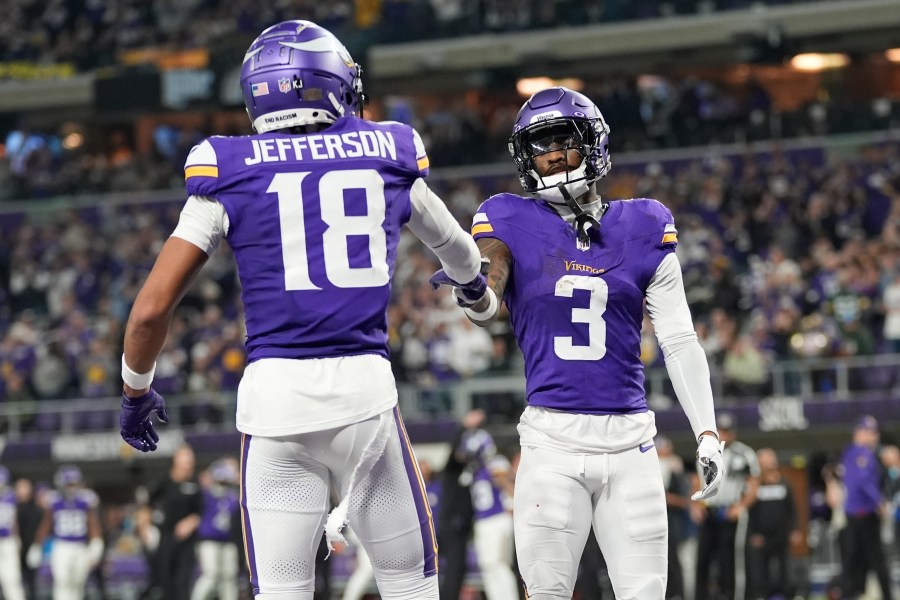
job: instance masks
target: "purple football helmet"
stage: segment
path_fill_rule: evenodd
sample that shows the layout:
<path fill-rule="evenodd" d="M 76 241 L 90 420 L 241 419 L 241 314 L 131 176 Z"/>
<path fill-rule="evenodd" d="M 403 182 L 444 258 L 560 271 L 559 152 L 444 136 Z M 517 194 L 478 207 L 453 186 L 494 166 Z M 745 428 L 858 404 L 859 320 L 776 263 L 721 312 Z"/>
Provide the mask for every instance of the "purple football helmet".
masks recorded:
<path fill-rule="evenodd" d="M 210 473 L 212 480 L 216 483 L 223 485 L 238 485 L 240 475 L 238 469 L 233 461 L 221 459 L 214 462 L 210 467 Z"/>
<path fill-rule="evenodd" d="M 554 188 L 560 182 L 567 184 L 579 182 L 585 187 L 606 175 L 611 167 L 608 149 L 609 128 L 596 105 L 584 95 L 564 87 L 554 87 L 537 92 L 527 100 L 518 113 L 509 142 L 509 150 L 514 160 L 521 184 L 527 192 L 535 193 Z M 584 159 L 581 166 L 559 178 L 555 176 L 542 177 L 535 171 L 534 158 L 542 154 L 559 150 L 577 150 Z"/>
<path fill-rule="evenodd" d="M 244 101 L 254 129 L 259 133 L 298 126 L 331 124 L 339 117 L 352 114 L 360 115 L 365 101 L 362 86 L 360 65 L 356 64 L 344 46 L 332 33 L 310 21 L 295 20 L 279 23 L 263 31 L 252 43 L 244 56 L 240 79 Z"/>
<path fill-rule="evenodd" d="M 83 481 L 82 471 L 75 465 L 61 465 L 54 475 L 54 484 L 59 489 L 64 489 L 73 486 L 80 486 Z"/>

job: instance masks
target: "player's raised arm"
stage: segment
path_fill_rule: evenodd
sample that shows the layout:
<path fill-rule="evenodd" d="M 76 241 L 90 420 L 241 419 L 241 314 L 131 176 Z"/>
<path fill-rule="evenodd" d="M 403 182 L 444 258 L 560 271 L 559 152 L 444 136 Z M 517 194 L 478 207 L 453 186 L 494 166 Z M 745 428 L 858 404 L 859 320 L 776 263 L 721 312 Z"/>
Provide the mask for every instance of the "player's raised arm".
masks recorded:
<path fill-rule="evenodd" d="M 683 408 L 698 442 L 697 456 L 703 468 L 706 487 L 692 496 L 694 500 L 707 498 L 715 494 L 724 474 L 724 465 L 721 445 L 716 432 L 714 408 L 708 363 L 704 352 L 697 339 L 685 294 L 680 264 L 675 253 L 670 253 L 662 260 L 646 291 L 647 308 L 665 358 L 666 367 L 679 401 Z"/>
<path fill-rule="evenodd" d="M 482 272 L 482 261 L 478 246 L 470 235 L 460 227 L 444 203 L 427 185 L 423 179 L 417 179 L 410 190 L 411 214 L 408 227 L 418 237 L 436 254 L 443 268 L 434 274 L 429 281 L 436 290 L 442 285 L 451 286 L 457 303 L 466 308 L 467 315 L 471 313 L 473 306 L 483 303 L 497 307 L 497 298 L 487 285 L 487 280 Z"/>

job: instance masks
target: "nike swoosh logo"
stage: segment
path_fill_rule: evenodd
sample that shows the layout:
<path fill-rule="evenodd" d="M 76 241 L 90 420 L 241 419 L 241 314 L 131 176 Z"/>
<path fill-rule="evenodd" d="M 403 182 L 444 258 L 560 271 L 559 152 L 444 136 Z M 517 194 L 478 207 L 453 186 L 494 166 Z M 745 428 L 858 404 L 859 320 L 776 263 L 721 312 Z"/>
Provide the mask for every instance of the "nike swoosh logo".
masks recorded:
<path fill-rule="evenodd" d="M 645 453 L 651 449 L 655 447 L 655 444 L 652 444 L 645 446 L 643 444 L 639 444 L 639 449 L 641 453 Z"/>

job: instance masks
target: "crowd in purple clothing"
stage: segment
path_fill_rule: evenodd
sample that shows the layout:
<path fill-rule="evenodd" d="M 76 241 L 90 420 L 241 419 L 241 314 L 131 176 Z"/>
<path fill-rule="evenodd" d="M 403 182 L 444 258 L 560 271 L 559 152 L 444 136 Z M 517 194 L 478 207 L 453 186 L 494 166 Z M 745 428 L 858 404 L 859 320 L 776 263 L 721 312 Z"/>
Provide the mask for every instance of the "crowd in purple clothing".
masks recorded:
<path fill-rule="evenodd" d="M 711 153 L 707 159 L 617 165 L 601 187 L 606 198 L 651 197 L 662 200 L 675 214 L 687 290 L 701 341 L 731 396 L 767 394 L 771 361 L 820 357 L 856 356 L 900 351 L 900 145 L 887 143 L 867 146 L 852 156 L 835 156 L 820 148 L 725 157 Z M 173 191 L 173 202 L 154 204 L 98 204 L 87 209 L 2 216 L 0 228 L 0 399 L 21 401 L 115 395 L 118 389 L 121 334 L 131 303 L 160 246 L 175 224 L 180 206 Z M 518 352 L 503 328 L 488 332 L 468 325 L 446 296 L 432 292 L 426 278 L 438 267 L 433 257 L 410 236 L 403 237 L 389 316 L 393 359 L 399 380 L 428 386 L 484 374 L 518 372 Z M 239 290 L 228 249 L 216 254 L 181 304 L 157 370 L 156 387 L 167 394 L 196 390 L 235 390 L 244 365 Z M 436 179 L 433 185 L 465 226 L 483 198 L 499 191 L 516 191 L 518 183 L 511 177 L 475 179 Z M 645 332 L 644 359 L 649 366 L 662 364 L 650 330 Z"/>

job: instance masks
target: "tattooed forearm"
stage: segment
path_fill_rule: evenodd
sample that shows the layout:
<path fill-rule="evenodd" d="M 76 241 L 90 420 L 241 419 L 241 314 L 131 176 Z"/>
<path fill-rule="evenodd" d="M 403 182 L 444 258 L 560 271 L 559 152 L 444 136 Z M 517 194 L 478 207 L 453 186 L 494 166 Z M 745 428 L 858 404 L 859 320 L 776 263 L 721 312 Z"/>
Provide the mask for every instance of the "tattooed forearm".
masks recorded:
<path fill-rule="evenodd" d="M 500 240 L 493 238 L 482 238 L 476 242 L 482 256 L 490 260 L 489 269 L 487 275 L 488 284 L 494 292 L 498 299 L 502 301 L 503 295 L 510 275 L 512 258 L 509 248 Z M 488 300 L 486 299 L 472 308 L 477 311 L 487 310 Z"/>

